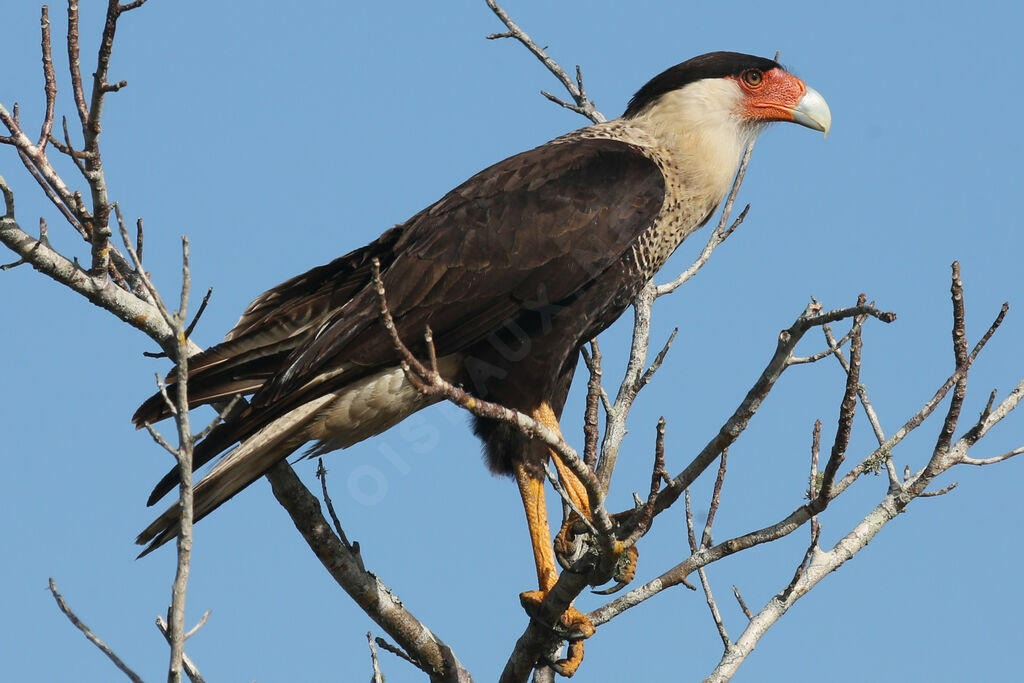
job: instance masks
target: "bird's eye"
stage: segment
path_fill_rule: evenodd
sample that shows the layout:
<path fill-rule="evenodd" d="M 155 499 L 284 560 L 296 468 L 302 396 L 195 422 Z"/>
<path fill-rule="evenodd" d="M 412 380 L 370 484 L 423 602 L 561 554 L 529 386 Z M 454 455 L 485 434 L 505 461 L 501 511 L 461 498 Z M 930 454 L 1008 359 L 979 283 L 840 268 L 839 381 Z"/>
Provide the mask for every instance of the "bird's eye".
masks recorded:
<path fill-rule="evenodd" d="M 760 86 L 763 80 L 763 75 L 761 71 L 754 69 L 749 69 L 751 70 L 744 71 L 741 76 L 745 84 L 750 87 L 756 87 Z"/>

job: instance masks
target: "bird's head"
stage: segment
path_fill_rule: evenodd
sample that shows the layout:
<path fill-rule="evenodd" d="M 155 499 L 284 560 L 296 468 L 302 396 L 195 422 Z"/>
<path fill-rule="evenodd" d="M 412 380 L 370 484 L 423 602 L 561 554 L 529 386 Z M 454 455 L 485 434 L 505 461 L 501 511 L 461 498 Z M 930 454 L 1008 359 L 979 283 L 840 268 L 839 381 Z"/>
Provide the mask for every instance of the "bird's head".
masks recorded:
<path fill-rule="evenodd" d="M 729 123 L 748 130 L 754 134 L 769 122 L 793 122 L 828 134 L 831 123 L 831 114 L 824 97 L 773 60 L 734 52 L 713 52 L 693 58 L 668 69 L 652 79 L 635 94 L 623 115 L 627 119 L 661 119 L 665 124 L 682 119 L 705 125 Z"/>

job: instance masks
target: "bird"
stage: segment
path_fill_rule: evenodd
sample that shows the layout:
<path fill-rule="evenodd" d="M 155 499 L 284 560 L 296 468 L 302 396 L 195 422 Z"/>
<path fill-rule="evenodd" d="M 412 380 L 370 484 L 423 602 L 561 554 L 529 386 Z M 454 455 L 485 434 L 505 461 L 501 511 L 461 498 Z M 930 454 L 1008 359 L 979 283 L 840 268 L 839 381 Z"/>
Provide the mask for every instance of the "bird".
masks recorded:
<path fill-rule="evenodd" d="M 188 359 L 189 408 L 245 395 L 249 404 L 231 413 L 194 447 L 194 469 L 229 451 L 194 487 L 194 518 L 198 521 L 310 441 L 307 455 L 318 456 L 372 437 L 440 399 L 420 391 L 404 373 L 399 352 L 382 319 L 375 277 L 380 280 L 397 335 L 416 353 L 424 353 L 423 334 L 429 325 L 439 375 L 473 396 L 523 412 L 558 434 L 560 417 L 583 345 L 614 322 L 686 237 L 708 222 L 726 195 L 746 146 L 771 122 L 791 122 L 828 134 L 832 116 L 824 97 L 772 59 L 733 52 L 711 52 L 669 67 L 638 89 L 619 118 L 581 128 L 490 166 L 369 244 L 259 294 L 220 343 Z M 552 450 L 508 424 L 476 416 L 474 424 L 491 471 L 516 480 L 526 513 L 540 589 L 523 594 L 524 603 L 541 601 L 558 579 L 544 500 L 545 467 L 550 457 L 578 511 L 590 515 L 585 488 Z M 145 555 L 178 535 L 179 509 L 176 501 L 137 537 Z M 144 402 L 132 418 L 138 428 L 171 415 L 159 392 Z M 584 638 L 594 631 L 586 617 L 571 607 L 562 620 Z M 147 503 L 152 506 L 179 484 L 176 468 L 159 481 Z M 579 663 L 565 662 L 562 673 Z"/>

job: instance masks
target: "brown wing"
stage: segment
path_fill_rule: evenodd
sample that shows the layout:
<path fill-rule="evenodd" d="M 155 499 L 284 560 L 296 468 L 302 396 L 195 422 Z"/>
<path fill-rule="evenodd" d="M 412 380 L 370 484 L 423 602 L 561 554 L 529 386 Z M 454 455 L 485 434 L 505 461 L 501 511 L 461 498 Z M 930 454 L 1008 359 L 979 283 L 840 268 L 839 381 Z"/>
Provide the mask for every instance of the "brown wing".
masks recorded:
<path fill-rule="evenodd" d="M 282 283 L 262 294 L 250 304 L 223 342 L 189 358 L 189 394 L 190 408 L 239 394 L 250 394 L 279 372 L 283 363 L 305 339 L 312 336 L 332 312 L 342 307 L 371 281 L 371 262 L 375 257 L 386 267 L 393 259 L 393 247 L 403 229 L 398 226 L 387 231 L 372 243 Z M 165 401 L 158 392 L 142 404 L 132 418 L 137 427 L 169 417 Z M 173 370 L 165 380 L 170 384 L 177 380 Z"/>
<path fill-rule="evenodd" d="M 394 247 L 395 259 L 382 273 L 389 306 L 401 336 L 411 344 L 421 338 L 426 325 L 431 325 L 439 355 L 463 350 L 494 331 L 526 303 L 541 296 L 552 303 L 571 297 L 591 284 L 599 274 L 619 259 L 660 212 L 664 198 L 664 180 L 656 165 L 633 146 L 615 140 L 583 139 L 551 143 L 508 159 L 481 172 L 408 221 Z M 289 365 L 254 398 L 261 407 L 276 403 L 300 387 L 307 386 L 324 370 L 345 362 L 375 367 L 398 360 L 379 318 L 375 292 L 369 288 L 353 297 L 314 337 L 289 360 Z"/>
<path fill-rule="evenodd" d="M 249 408 L 218 426 L 196 449 L 193 462 L 197 468 L 234 443 L 245 439 L 276 419 L 378 367 L 395 365 L 399 358 L 380 320 L 376 291 L 370 286 L 370 259 L 379 258 L 389 306 L 403 340 L 420 340 L 428 322 L 433 330 L 438 353 L 444 355 L 465 349 L 494 331 L 526 304 L 541 297 L 554 303 L 573 296 L 593 283 L 598 275 L 618 260 L 657 216 L 664 201 L 664 180 L 657 166 L 632 145 L 612 140 L 566 138 L 507 159 L 477 174 L 391 233 L 392 237 L 349 255 L 343 267 L 298 277 L 256 299 L 224 344 L 208 351 L 207 367 L 222 362 L 215 352 L 235 358 L 212 375 L 226 386 L 245 369 L 257 370 L 246 377 L 254 383 L 272 374 L 256 391 Z M 302 334 L 284 337 L 263 327 L 283 329 L 297 318 L 308 319 Z M 150 505 L 174 487 L 177 475 L 173 471 L 154 489 Z M 296 313 L 296 303 L 317 315 Z M 350 366 L 341 376 L 330 371 Z M 270 348 L 272 355 L 258 355 Z"/>

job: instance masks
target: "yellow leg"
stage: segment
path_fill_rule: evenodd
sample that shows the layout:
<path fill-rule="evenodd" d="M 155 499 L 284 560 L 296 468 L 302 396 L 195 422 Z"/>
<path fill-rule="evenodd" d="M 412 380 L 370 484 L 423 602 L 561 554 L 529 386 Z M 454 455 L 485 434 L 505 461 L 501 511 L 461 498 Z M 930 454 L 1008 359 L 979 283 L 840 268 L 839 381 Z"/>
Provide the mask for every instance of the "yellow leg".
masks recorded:
<path fill-rule="evenodd" d="M 522 593 L 520 597 L 522 603 L 529 613 L 533 614 L 557 580 L 557 572 L 547 514 L 543 479 L 533 476 L 522 463 L 515 463 L 514 473 L 524 505 L 536 566 L 539 590 Z M 576 477 L 555 457 L 555 462 L 561 479 L 575 505 L 589 517 L 590 510 L 585 489 Z M 574 607 L 569 607 L 559 621 L 577 637 L 584 638 L 590 637 L 596 631 L 588 619 Z M 569 677 L 575 673 L 583 658 L 583 646 L 581 641 L 570 642 L 567 658 L 555 663 L 554 667 L 559 674 Z M 558 424 L 549 406 L 545 404 L 531 416 L 558 432 Z"/>
<path fill-rule="evenodd" d="M 543 480 L 531 476 L 521 463 L 515 463 L 514 472 L 524 506 L 534 554 L 540 591 L 546 594 L 554 585 L 557 580 L 557 575 L 548 522 Z"/>
<path fill-rule="evenodd" d="M 584 485 L 570 468 L 563 463 L 561 459 L 555 451 L 549 451 L 557 471 L 560 480 L 574 506 L 590 520 L 591 513 L 588 494 Z M 540 408 L 534 411 L 533 417 L 561 437 L 560 425 L 548 403 L 543 403 Z"/>
<path fill-rule="evenodd" d="M 564 463 L 556 452 L 552 450 L 550 454 L 568 498 L 580 513 L 591 521 L 592 516 L 587 489 L 571 469 Z M 619 582 L 619 588 L 631 582 L 635 576 L 638 554 L 635 545 L 623 550 L 620 544 L 616 544 L 615 556 L 618 560 L 614 579 Z M 554 547 L 560 553 L 566 553 L 570 547 L 573 539 L 572 528 L 575 515 L 571 515 L 554 539 Z M 544 403 L 531 415 L 537 420 L 562 437 L 557 418 L 548 404 Z M 625 557 L 619 557 L 624 551 Z"/>

